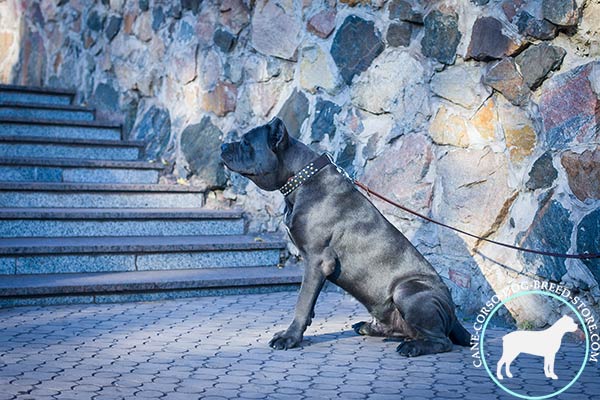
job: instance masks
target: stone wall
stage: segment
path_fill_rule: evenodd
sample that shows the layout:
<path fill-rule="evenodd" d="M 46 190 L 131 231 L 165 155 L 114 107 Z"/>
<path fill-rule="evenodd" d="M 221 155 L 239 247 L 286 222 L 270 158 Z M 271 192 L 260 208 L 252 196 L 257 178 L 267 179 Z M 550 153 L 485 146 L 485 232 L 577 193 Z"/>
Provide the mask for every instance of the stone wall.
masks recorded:
<path fill-rule="evenodd" d="M 279 114 L 293 135 L 320 151 L 331 150 L 340 165 L 373 188 L 410 207 L 449 224 L 492 239 L 557 252 L 600 252 L 600 160 L 599 139 L 600 99 L 600 0 L 570 0 L 376 1 L 322 1 L 276 0 L 168 1 L 0 0 L 0 78 L 3 82 L 75 88 L 82 102 L 97 105 L 106 118 L 122 118 L 130 138 L 147 140 L 146 157 L 160 159 L 170 167 L 162 181 L 206 185 L 208 207 L 241 207 L 248 211 L 250 230 L 281 231 L 282 197 L 277 193 L 262 193 L 244 179 L 223 170 L 218 158 L 218 145 Z M 470 315 L 496 291 L 512 282 L 539 277 L 567 285 L 596 306 L 599 298 L 600 262 L 557 259 L 519 253 L 463 237 L 375 202 L 392 222 L 402 230 L 446 279 L 463 314 Z M 518 304 L 509 310 L 518 321 L 539 324 L 539 304 Z"/>

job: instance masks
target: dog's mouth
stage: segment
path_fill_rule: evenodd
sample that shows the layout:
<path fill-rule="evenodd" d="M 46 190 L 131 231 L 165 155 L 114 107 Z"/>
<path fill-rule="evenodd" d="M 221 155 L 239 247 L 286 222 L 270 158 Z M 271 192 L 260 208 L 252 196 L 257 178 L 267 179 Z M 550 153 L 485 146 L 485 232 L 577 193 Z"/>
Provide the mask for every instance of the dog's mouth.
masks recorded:
<path fill-rule="evenodd" d="M 245 170 L 241 168 L 237 168 L 235 165 L 235 161 L 233 157 L 231 157 L 231 154 L 221 154 L 221 159 L 224 165 L 231 171 L 239 174 L 249 178 L 258 176 L 259 175 L 255 171 L 251 171 Z"/>

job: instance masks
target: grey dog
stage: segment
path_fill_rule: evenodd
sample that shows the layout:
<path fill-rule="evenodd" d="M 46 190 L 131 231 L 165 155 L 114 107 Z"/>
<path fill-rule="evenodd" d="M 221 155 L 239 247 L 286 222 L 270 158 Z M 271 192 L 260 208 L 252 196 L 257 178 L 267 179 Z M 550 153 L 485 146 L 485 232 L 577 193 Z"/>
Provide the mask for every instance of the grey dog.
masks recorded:
<path fill-rule="evenodd" d="M 464 346 L 469 346 L 471 336 L 455 317 L 455 307 L 448 288 L 431 265 L 416 249 L 332 163 L 289 135 L 283 122 L 277 117 L 267 124 L 256 128 L 244 134 L 241 141 L 223 144 L 221 158 L 229 169 L 250 179 L 260 188 L 267 191 L 281 190 L 285 195 L 285 221 L 290 237 L 305 261 L 304 274 L 293 321 L 287 329 L 274 335 L 269 344 L 275 349 L 287 349 L 300 345 L 306 329 L 311 323 L 317 298 L 326 280 L 338 285 L 353 296 L 365 306 L 373 318 L 371 322 L 360 322 L 352 326 L 358 334 L 391 337 L 401 341 L 396 350 L 403 356 L 415 356 L 450 351 L 453 343 Z"/>

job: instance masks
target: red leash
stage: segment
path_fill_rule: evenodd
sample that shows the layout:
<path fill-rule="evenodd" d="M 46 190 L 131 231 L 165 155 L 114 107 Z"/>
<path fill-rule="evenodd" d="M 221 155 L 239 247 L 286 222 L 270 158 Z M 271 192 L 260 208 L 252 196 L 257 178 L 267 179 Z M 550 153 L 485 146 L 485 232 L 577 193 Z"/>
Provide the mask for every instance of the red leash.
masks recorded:
<path fill-rule="evenodd" d="M 356 180 L 353 180 L 354 184 L 367 192 L 368 196 L 372 195 L 404 211 L 419 217 L 427 221 L 477 239 L 515 250 L 553 257 L 576 259 L 600 259 L 600 254 L 565 254 L 541 251 L 519 247 L 485 238 L 462 230 L 435 220 L 417 212 L 407 208 L 396 202 L 372 190 L 364 184 Z"/>

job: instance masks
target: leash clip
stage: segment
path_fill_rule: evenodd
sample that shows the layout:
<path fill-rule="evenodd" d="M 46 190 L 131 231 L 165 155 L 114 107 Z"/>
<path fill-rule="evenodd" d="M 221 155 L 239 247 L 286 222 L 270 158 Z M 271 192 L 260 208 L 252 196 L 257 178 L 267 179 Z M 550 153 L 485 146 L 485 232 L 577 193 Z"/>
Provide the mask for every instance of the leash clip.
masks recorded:
<path fill-rule="evenodd" d="M 355 179 L 344 169 L 337 164 L 334 160 L 333 155 L 328 151 L 324 153 L 326 154 L 326 155 L 329 159 L 332 165 L 334 165 L 338 172 L 349 181 L 354 184 Z"/>

